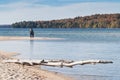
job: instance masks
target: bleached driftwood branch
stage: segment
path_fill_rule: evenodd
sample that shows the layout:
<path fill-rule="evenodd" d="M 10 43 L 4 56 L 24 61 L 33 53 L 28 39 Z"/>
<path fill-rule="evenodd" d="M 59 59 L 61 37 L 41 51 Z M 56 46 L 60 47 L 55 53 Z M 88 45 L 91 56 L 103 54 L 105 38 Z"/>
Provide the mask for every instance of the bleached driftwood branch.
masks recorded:
<path fill-rule="evenodd" d="M 19 60 L 3 60 L 3 62 L 8 63 L 15 63 L 19 64 L 32 66 L 35 65 L 41 65 L 48 66 L 61 67 L 65 66 L 66 67 L 72 67 L 76 65 L 80 65 L 91 64 L 96 64 L 101 63 L 101 64 L 114 63 L 112 61 L 100 60 L 89 60 L 77 61 L 73 61 L 59 60 L 21 60 L 17 59 Z"/>

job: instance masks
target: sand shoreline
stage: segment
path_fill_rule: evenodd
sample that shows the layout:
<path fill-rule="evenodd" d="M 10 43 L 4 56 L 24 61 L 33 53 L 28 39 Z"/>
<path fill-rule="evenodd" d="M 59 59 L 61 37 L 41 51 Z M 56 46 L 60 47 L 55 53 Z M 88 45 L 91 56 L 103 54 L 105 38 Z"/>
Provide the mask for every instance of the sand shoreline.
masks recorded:
<path fill-rule="evenodd" d="M 64 40 L 61 38 L 55 38 L 43 37 L 35 37 L 33 38 L 20 36 L 0 36 L 0 41 L 5 40 Z"/>
<path fill-rule="evenodd" d="M 10 59 L 14 59 L 10 56 L 16 55 L 17 54 L 12 52 L 10 53 L 11 52 L 6 52 L 0 51 L 0 71 L 1 77 L 0 75 L 0 80 L 73 80 L 71 79 L 70 78 L 59 73 L 52 72 L 45 70 L 39 68 L 41 67 L 32 66 L 28 66 L 24 65 L 24 66 L 19 64 L 11 63 L 5 63 L 1 61 L 3 60 Z"/>

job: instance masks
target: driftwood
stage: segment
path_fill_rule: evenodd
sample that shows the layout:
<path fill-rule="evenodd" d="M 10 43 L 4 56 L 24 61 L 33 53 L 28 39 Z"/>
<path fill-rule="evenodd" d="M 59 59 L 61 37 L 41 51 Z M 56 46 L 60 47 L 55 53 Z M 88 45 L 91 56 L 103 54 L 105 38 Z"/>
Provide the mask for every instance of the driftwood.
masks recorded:
<path fill-rule="evenodd" d="M 19 60 L 3 60 L 3 62 L 8 63 L 15 63 L 19 64 L 32 66 L 35 65 L 42 65 L 47 66 L 60 67 L 64 67 L 62 66 L 68 67 L 72 67 L 76 65 L 80 65 L 91 64 L 96 64 L 101 63 L 101 64 L 114 63 L 112 61 L 100 60 L 89 60 L 77 61 L 73 61 L 59 60 L 21 60 L 17 59 Z"/>

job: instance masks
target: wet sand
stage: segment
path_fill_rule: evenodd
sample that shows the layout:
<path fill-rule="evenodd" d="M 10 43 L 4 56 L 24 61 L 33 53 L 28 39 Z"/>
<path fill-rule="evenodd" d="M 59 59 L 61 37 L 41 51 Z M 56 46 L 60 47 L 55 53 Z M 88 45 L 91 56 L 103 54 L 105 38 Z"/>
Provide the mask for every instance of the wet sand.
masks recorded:
<path fill-rule="evenodd" d="M 62 38 L 55 38 L 43 37 L 36 37 L 32 38 L 28 37 L 14 36 L 0 36 L 0 40 L 62 40 Z"/>
<path fill-rule="evenodd" d="M 68 77 L 61 74 L 60 73 L 52 72 L 45 70 L 39 68 L 41 67 L 35 66 L 28 66 L 24 65 L 24 66 L 20 64 L 10 63 L 6 63 L 2 62 L 2 60 L 11 59 L 13 59 L 12 56 L 17 54 L 12 52 L 11 53 L 9 52 L 0 51 L 0 80 L 73 80 L 69 78 Z"/>

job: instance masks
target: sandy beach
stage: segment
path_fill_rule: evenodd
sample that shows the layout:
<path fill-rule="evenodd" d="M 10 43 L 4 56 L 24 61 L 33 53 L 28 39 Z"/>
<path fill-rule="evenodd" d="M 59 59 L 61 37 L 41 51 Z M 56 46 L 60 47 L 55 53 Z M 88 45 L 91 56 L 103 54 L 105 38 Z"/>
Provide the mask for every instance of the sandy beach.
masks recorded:
<path fill-rule="evenodd" d="M 62 40 L 62 38 L 55 38 L 43 37 L 36 37 L 32 38 L 28 37 L 16 36 L 0 36 L 0 40 L 2 41 L 3 40 Z"/>
<path fill-rule="evenodd" d="M 17 54 L 13 52 L 8 52 L 0 51 L 0 75 L 1 73 L 0 78 L 0 80 L 72 80 L 66 76 L 63 75 L 59 73 L 53 72 L 52 72 L 45 70 L 40 69 L 40 67 L 39 66 L 35 67 L 37 66 L 28 66 L 24 65 L 24 66 L 20 64 L 10 63 L 4 63 L 3 60 L 12 59 L 13 59 L 12 57 Z M 28 37 L 15 37 L 17 36 L 13 37 L 7 36 L 6 37 L 2 36 L 0 36 L 0 39 L 1 41 L 6 40 L 59 40 L 59 38 L 54 38 L 40 37 L 36 37 L 32 38 Z"/>
<path fill-rule="evenodd" d="M 66 76 L 63 75 L 59 73 L 47 71 L 47 70 L 40 69 L 40 67 L 36 66 L 28 66 L 24 65 L 24 66 L 20 64 L 10 63 L 4 63 L 3 60 L 12 59 L 14 59 L 11 57 L 17 54 L 13 52 L 8 52 L 0 51 L 0 75 L 1 73 L 0 78 L 0 80 L 72 80 Z"/>

